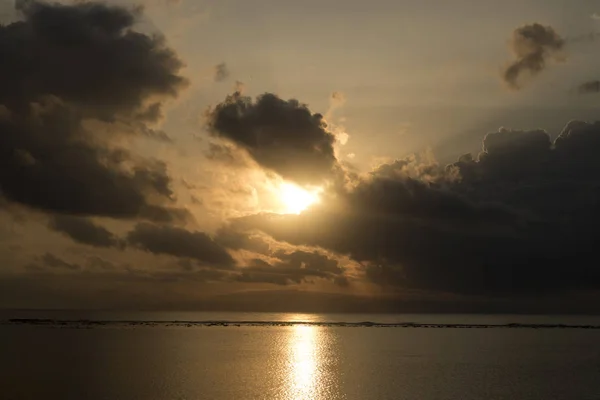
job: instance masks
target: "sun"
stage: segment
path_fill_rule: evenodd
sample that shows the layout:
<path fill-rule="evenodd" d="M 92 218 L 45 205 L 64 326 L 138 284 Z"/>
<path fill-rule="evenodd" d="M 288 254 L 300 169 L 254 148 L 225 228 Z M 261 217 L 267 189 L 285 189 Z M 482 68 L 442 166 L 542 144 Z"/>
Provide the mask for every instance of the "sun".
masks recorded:
<path fill-rule="evenodd" d="M 284 207 L 286 213 L 290 213 L 299 214 L 311 205 L 316 203 L 320 200 L 319 196 L 320 190 L 314 190 L 310 191 L 293 184 L 287 183 L 283 183 L 279 188 L 279 194 L 280 200 Z"/>

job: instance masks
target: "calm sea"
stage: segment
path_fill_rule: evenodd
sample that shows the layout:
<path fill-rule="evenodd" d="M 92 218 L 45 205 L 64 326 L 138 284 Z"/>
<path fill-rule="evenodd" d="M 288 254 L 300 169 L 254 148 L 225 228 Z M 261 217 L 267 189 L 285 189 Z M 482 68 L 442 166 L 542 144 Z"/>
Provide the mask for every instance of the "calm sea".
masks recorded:
<path fill-rule="evenodd" d="M 0 311 L 0 391 L 0 399 L 111 399 L 165 400 L 170 399 L 455 399 L 569 399 L 600 399 L 600 330 L 584 328 L 589 325 L 600 326 L 599 317 L 482 315 L 312 315 L 290 314 L 168 313 L 113 313 Z M 580 328 L 552 327 L 547 324 L 584 325 Z M 383 326 L 378 324 L 414 323 L 411 327 Z M 28 319 L 10 322 L 11 318 Z M 155 321 L 149 325 L 138 321 Z"/>

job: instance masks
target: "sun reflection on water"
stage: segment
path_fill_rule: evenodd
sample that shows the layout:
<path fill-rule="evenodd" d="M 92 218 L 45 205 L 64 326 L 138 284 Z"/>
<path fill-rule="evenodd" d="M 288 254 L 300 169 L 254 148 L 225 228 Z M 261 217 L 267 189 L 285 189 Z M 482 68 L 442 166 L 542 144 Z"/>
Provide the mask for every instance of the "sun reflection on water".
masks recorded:
<path fill-rule="evenodd" d="M 315 327 L 303 325 L 297 325 L 293 327 L 293 332 L 290 342 L 291 358 L 290 356 L 291 371 L 289 392 L 290 398 L 297 399 L 312 399 L 316 397 L 318 376 L 317 353 L 318 349 L 316 341 L 316 336 Z"/>
<path fill-rule="evenodd" d="M 290 326 L 286 342 L 287 352 L 285 385 L 283 399 L 288 400 L 301 400 L 308 399 L 315 400 L 335 398 L 340 398 L 334 395 L 337 389 L 337 380 L 334 372 L 337 367 L 336 360 L 333 350 L 335 346 L 335 335 L 323 327 L 299 323 L 301 324 Z M 297 314 L 289 316 L 288 321 L 301 322 L 316 322 L 320 320 L 319 316 L 313 315 Z"/>

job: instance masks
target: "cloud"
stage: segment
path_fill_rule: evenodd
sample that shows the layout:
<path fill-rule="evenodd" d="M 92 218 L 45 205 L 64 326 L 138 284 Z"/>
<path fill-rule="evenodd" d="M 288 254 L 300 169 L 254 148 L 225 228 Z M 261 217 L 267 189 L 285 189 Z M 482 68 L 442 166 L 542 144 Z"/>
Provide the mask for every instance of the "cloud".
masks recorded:
<path fill-rule="evenodd" d="M 321 273 L 328 273 L 336 275 L 343 273 L 344 269 L 340 267 L 338 261 L 330 258 L 325 255 L 321 254 L 316 251 L 310 252 L 298 250 L 288 253 L 283 251 L 279 251 L 274 254 L 274 256 L 282 260 L 287 266 L 299 269 L 304 269 L 310 271 L 317 271 Z"/>
<path fill-rule="evenodd" d="M 148 223 L 138 223 L 131 232 L 129 232 L 126 239 L 128 244 L 151 253 L 191 258 L 204 264 L 216 267 L 229 267 L 233 265 L 234 261 L 230 254 L 219 244 L 214 239 L 204 232 L 193 232 L 181 228 L 166 226 L 161 226 Z"/>
<path fill-rule="evenodd" d="M 251 235 L 236 231 L 230 227 L 222 227 L 216 234 L 215 239 L 218 243 L 229 249 L 236 250 L 248 250 L 260 254 L 270 254 L 270 247 L 268 242 L 264 240 L 264 238 L 258 235 Z"/>
<path fill-rule="evenodd" d="M 543 71 L 546 67 L 549 60 L 561 61 L 560 52 L 565 48 L 565 40 L 550 26 L 544 26 L 538 23 L 535 23 L 518 27 L 513 33 L 510 46 L 515 58 L 502 72 L 502 78 L 511 89 L 520 89 L 522 86 L 522 82 L 523 75 L 535 76 Z"/>
<path fill-rule="evenodd" d="M 329 107 L 325 115 L 325 119 L 330 122 L 334 119 L 333 117 L 336 110 L 344 106 L 346 98 L 343 92 L 335 91 L 331 93 L 329 100 Z M 336 139 L 339 144 L 343 145 L 347 144 L 350 136 L 346 131 L 345 133 L 344 127 L 340 125 L 336 125 L 330 124 L 330 131 L 335 135 Z M 343 121 L 344 119 L 340 117 L 339 121 Z"/>
<path fill-rule="evenodd" d="M 396 178 L 404 178 L 409 177 L 418 180 L 432 183 L 436 182 L 453 181 L 461 178 L 450 169 L 438 164 L 432 154 L 428 151 L 421 155 L 413 154 L 402 159 L 398 159 L 391 162 L 381 164 L 374 168 L 369 174 L 375 177 L 395 179 Z"/>
<path fill-rule="evenodd" d="M 246 168 L 250 165 L 254 165 L 254 163 L 248 159 L 247 155 L 241 150 L 232 145 L 228 144 L 209 142 L 208 144 L 208 148 L 205 154 L 207 159 L 223 164 L 231 168 Z"/>
<path fill-rule="evenodd" d="M 577 91 L 578 89 L 578 93 L 583 94 L 597 93 L 600 92 L 600 81 L 596 80 L 592 80 L 592 81 L 585 82 L 578 86 Z"/>
<path fill-rule="evenodd" d="M 184 66 L 160 35 L 150 36 L 133 31 L 133 27 L 139 16 L 136 12 L 120 7 L 91 2 L 66 5 L 21 0 L 16 4 L 23 20 L 0 27 L 0 78 L 2 111 L 0 115 L 0 157 L 4 160 L 0 175 L 0 188 L 3 196 L 12 201 L 45 211 L 63 214 L 104 216 L 118 218 L 144 218 L 163 221 L 172 221 L 188 217 L 186 212 L 172 207 L 174 199 L 165 163 L 144 159 L 118 146 L 123 135 L 137 135 L 167 140 L 166 134 L 148 126 L 160 119 L 163 101 L 174 97 L 188 82 L 177 73 Z"/>
<path fill-rule="evenodd" d="M 156 282 L 237 282 L 294 285 L 325 281 L 344 287 L 350 284 L 348 269 L 339 261 L 344 255 L 352 260 L 352 280 L 356 278 L 355 264 L 368 282 L 400 292 L 416 290 L 468 294 L 533 294 L 600 289 L 600 272 L 593 262 L 600 241 L 596 232 L 600 219 L 600 160 L 600 123 L 570 122 L 554 142 L 545 131 L 500 129 L 483 137 L 481 154 L 465 154 L 449 166 L 441 165 L 428 155 L 412 156 L 385 163 L 363 175 L 343 170 L 336 158 L 333 145 L 343 137 L 322 116 L 297 100 L 285 100 L 270 92 L 254 98 L 242 95 L 243 84 L 236 83 L 235 92 L 207 112 L 207 125 L 212 135 L 206 156 L 228 167 L 238 182 L 244 179 L 233 166 L 256 166 L 302 185 L 319 185 L 342 176 L 345 185 L 325 186 L 321 202 L 298 215 L 258 214 L 235 219 L 211 235 L 170 225 L 191 218 L 187 210 L 179 208 L 166 162 L 142 157 L 122 145 L 134 137 L 171 142 L 171 137 L 159 127 L 165 105 L 188 85 L 180 73 L 184 65 L 162 37 L 134 31 L 141 12 L 94 2 L 63 5 L 20 0 L 18 8 L 22 20 L 0 27 L 0 158 L 0 198 L 50 213 L 49 227 L 79 243 L 101 248 L 138 249 L 134 256 L 149 260 L 163 254 L 174 270 L 151 271 L 142 267 L 130 270 L 101 257 L 84 255 L 78 265 L 49 252 L 36 259 L 35 267 L 60 271 L 91 271 L 104 276 L 130 273 L 132 281 L 147 279 Z M 541 73 L 551 61 L 559 61 L 566 42 L 578 39 L 560 37 L 553 28 L 533 23 L 514 30 L 511 46 L 516 58 L 503 72 L 503 79 L 514 89 L 522 87 L 527 77 Z M 122 239 L 97 223 L 95 217 L 133 219 L 137 225 Z M 343 105 L 346 97 L 339 91 L 330 94 L 330 110 Z M 216 82 L 230 78 L 226 63 L 215 66 Z M 598 92 L 598 81 L 581 84 L 580 93 Z M 202 187 L 208 205 L 216 203 L 211 187 Z M 181 184 L 191 191 L 200 187 L 182 179 Z"/>
<path fill-rule="evenodd" d="M 343 92 L 335 91 L 331 93 L 330 98 L 330 102 L 332 106 L 338 107 L 342 105 L 346 102 L 346 98 Z"/>
<path fill-rule="evenodd" d="M 118 267 L 113 263 L 99 256 L 93 255 L 95 256 L 89 256 L 87 260 L 87 264 L 90 268 L 95 269 L 97 269 L 105 271 L 115 271 Z"/>
<path fill-rule="evenodd" d="M 49 227 L 54 230 L 63 234 L 69 237 L 78 243 L 99 247 L 117 247 L 121 245 L 120 240 L 112 233 L 105 228 L 96 224 L 92 221 L 88 219 L 69 216 L 55 216 L 50 219 Z"/>
<path fill-rule="evenodd" d="M 340 131 L 338 130 L 335 135 L 336 136 L 336 140 L 342 145 L 346 145 L 350 137 L 348 133 L 343 131 Z"/>
<path fill-rule="evenodd" d="M 234 86 L 234 92 L 241 94 L 243 94 L 246 85 L 242 82 L 238 80 L 236 80 Z"/>
<path fill-rule="evenodd" d="M 397 161 L 380 167 L 369 175 L 358 178 L 346 189 L 336 188 L 335 202 L 323 202 L 298 215 L 259 214 L 238 219 L 233 222 L 234 229 L 265 232 L 276 239 L 295 245 L 317 246 L 349 257 L 361 263 L 366 280 L 395 288 L 441 291 L 468 294 L 523 294 L 600 289 L 600 271 L 591 260 L 596 257 L 595 250 L 600 244 L 595 230 L 600 222 L 600 214 L 597 205 L 600 201 L 600 122 L 570 121 L 554 142 L 542 130 L 522 131 L 502 129 L 484 136 L 482 152 L 477 156 L 465 155 L 446 169 L 453 179 L 429 180 L 403 173 L 404 164 Z"/>
<path fill-rule="evenodd" d="M 240 269 L 241 273 L 234 276 L 234 280 L 241 282 L 262 283 L 269 283 L 279 285 L 299 284 L 303 282 L 310 282 L 311 278 L 317 278 L 330 280 L 341 286 L 348 286 L 348 279 L 343 275 L 344 269 L 340 267 L 337 261 L 315 251 L 311 252 L 302 251 L 298 250 L 290 253 L 280 251 L 274 254 L 280 261 L 271 263 L 258 259 L 253 260 L 251 265 Z"/>
<path fill-rule="evenodd" d="M 274 94 L 266 93 L 253 100 L 237 92 L 228 97 L 208 112 L 208 126 L 213 135 L 230 141 L 247 152 L 261 166 L 277 173 L 286 179 L 293 180 L 300 184 L 320 184 L 324 181 L 331 178 L 337 163 L 333 147 L 335 136 L 329 132 L 321 114 L 314 114 L 304 105 L 295 100 L 283 100 Z"/>
<path fill-rule="evenodd" d="M 72 5 L 49 4 L 35 1 L 19 0 L 16 5 L 25 20 L 2 27 L 1 38 L 3 59 L 2 72 L 4 89 L 0 98 L 4 104 L 26 103 L 43 95 L 54 95 L 68 102 L 80 105 L 82 109 L 96 116 L 104 114 L 108 118 L 121 114 L 136 114 L 145 119 L 154 120 L 161 104 L 153 102 L 151 96 L 176 96 L 178 91 L 186 85 L 186 80 L 177 74 L 183 65 L 161 36 L 149 36 L 131 30 L 139 16 L 136 12 L 121 7 L 89 2 Z M 22 46 L 10 46 L 10 40 L 18 40 Z"/>
<path fill-rule="evenodd" d="M 220 63 L 214 67 L 214 81 L 216 82 L 220 82 L 224 81 L 228 79 L 230 75 L 229 69 L 225 63 Z"/>
<path fill-rule="evenodd" d="M 69 270 L 73 271 L 81 269 L 80 265 L 73 263 L 67 262 L 51 253 L 47 252 L 40 259 L 41 263 L 45 266 L 54 269 L 58 269 Z"/>

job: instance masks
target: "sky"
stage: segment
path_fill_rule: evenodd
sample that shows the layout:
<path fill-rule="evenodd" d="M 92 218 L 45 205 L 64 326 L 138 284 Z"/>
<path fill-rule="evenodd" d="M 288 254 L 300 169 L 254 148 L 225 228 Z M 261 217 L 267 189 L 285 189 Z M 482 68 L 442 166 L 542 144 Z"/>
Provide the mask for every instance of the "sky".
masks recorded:
<path fill-rule="evenodd" d="M 216 309 L 298 311 L 599 312 L 600 270 L 595 266 L 600 193 L 600 122 L 596 122 L 600 96 L 600 4 L 595 1 L 384 1 L 219 1 L 155 0 L 94 2 L 17 0 L 0 4 L 0 253 L 0 308 Z"/>

